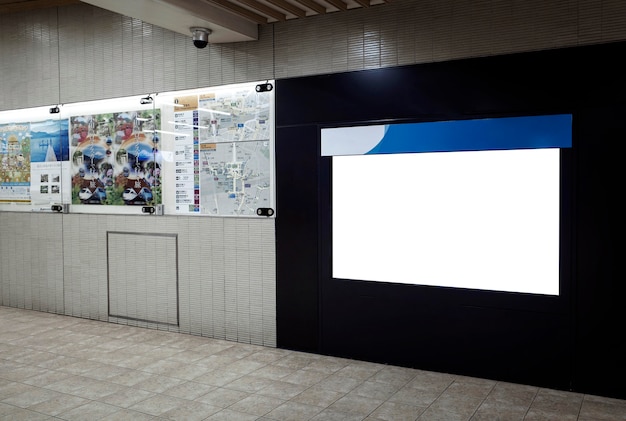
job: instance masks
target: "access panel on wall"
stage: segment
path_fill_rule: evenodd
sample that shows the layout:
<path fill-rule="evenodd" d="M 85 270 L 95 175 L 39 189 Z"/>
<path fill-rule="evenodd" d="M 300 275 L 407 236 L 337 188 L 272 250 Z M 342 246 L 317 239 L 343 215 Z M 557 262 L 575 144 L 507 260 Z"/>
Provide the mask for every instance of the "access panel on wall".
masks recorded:
<path fill-rule="evenodd" d="M 274 216 L 273 176 L 274 96 L 271 82 L 242 84 L 167 93 L 152 93 L 147 95 L 6 112 L 0 113 L 0 210 L 52 211 L 56 209 L 84 213 L 134 213 L 233 216 Z"/>

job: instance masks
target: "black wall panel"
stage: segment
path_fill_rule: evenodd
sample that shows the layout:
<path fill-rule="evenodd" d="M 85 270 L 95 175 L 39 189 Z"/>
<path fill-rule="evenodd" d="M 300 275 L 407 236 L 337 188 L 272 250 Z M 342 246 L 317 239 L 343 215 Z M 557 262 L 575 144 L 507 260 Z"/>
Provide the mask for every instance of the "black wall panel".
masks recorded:
<path fill-rule="evenodd" d="M 617 263 L 618 214 L 623 176 L 620 172 L 621 144 L 626 138 L 624 65 L 619 58 L 626 52 L 626 43 L 603 45 L 280 80 L 276 81 L 277 242 L 278 346 L 327 354 L 624 398 L 626 367 L 621 360 L 626 351 L 620 340 L 626 319 L 623 270 Z M 319 128 L 355 124 L 429 121 L 571 112 L 573 116 L 573 148 L 562 152 L 561 243 L 561 294 L 557 297 L 337 280 L 330 277 L 330 160 L 319 156 Z"/>
<path fill-rule="evenodd" d="M 576 267 L 577 299 L 576 329 L 575 366 L 576 370 L 574 387 L 594 394 L 626 398 L 626 389 L 623 380 L 626 375 L 626 346 L 621 336 L 626 324 L 626 275 L 624 271 L 624 260 L 620 239 L 624 232 L 623 209 L 620 190 L 624 184 L 623 144 L 626 139 L 626 104 L 586 109 L 580 113 L 578 134 L 581 140 L 576 149 L 578 166 L 576 188 L 576 229 L 577 243 Z"/>
<path fill-rule="evenodd" d="M 318 182 L 317 178 L 319 155 L 319 148 L 317 144 L 317 127 L 313 126 L 282 128 L 276 132 L 276 171 L 282 177 L 281 188 L 276 197 L 276 225 L 277 239 L 276 248 L 277 270 L 277 342 L 279 347 L 307 351 L 318 351 L 319 312 L 318 291 L 318 196 Z M 284 214 L 279 214 L 281 208 L 286 210 Z"/>

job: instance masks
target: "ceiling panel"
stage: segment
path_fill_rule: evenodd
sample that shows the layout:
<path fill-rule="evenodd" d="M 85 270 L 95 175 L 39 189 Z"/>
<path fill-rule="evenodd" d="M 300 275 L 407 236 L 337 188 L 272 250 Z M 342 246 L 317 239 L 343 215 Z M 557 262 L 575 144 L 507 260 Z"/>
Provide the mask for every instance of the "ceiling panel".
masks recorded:
<path fill-rule="evenodd" d="M 81 0 L 0 0 L 0 14 L 29 11 L 45 8 L 81 3 Z"/>
<path fill-rule="evenodd" d="M 381 6 L 389 3 L 393 0 L 82 0 L 0 0 L 0 13 L 21 12 L 80 3 L 86 3 L 168 29 L 175 32 L 191 36 L 191 27 L 207 28 L 211 32 L 208 38 L 209 43 L 239 42 L 258 39 L 258 26 L 295 19 L 301 19 L 329 13 L 348 13 L 350 10 Z"/>

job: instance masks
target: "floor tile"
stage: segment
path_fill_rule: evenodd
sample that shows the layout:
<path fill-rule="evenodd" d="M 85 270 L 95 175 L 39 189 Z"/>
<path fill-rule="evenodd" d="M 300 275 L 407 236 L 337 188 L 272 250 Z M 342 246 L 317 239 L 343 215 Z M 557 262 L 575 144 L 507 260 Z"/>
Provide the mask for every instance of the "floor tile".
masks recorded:
<path fill-rule="evenodd" d="M 236 411 L 229 409 L 224 409 L 206 418 L 205 421 L 257 421 L 258 416 L 248 414 L 241 412 Z"/>
<path fill-rule="evenodd" d="M 324 409 L 317 406 L 290 401 L 281 405 L 269 412 L 266 416 L 267 417 L 281 421 L 308 421 L 319 413 Z"/>
<path fill-rule="evenodd" d="M 74 420 L 137 421 L 194 420 L 221 421 L 401 421 L 405 420 L 428 421 L 626 421 L 626 401 L 622 400 L 456 375 L 379 364 L 162 331 L 0 306 L 0 421 L 70 421 Z"/>
<path fill-rule="evenodd" d="M 100 419 L 120 411 L 120 408 L 115 406 L 95 401 L 90 401 L 82 405 L 69 410 L 58 415 L 59 418 L 69 421 L 91 421 Z"/>
<path fill-rule="evenodd" d="M 155 417 L 151 415 L 139 412 L 126 409 L 123 409 L 118 411 L 104 417 L 97 421 L 158 421 Z"/>
<path fill-rule="evenodd" d="M 155 393 L 126 387 L 121 387 L 118 391 L 100 399 L 100 401 L 105 403 L 123 408 L 127 408 L 140 402 L 156 395 Z"/>
<path fill-rule="evenodd" d="M 217 387 L 195 382 L 185 382 L 174 386 L 162 392 L 164 394 L 170 396 L 182 398 L 188 400 L 193 400 L 210 392 L 216 389 Z"/>
<path fill-rule="evenodd" d="M 184 399 L 169 396 L 160 394 L 158 394 L 143 400 L 129 407 L 128 409 L 156 416 L 159 416 L 171 410 L 185 405 L 186 403 Z"/>
<path fill-rule="evenodd" d="M 307 386 L 299 385 L 282 381 L 272 381 L 271 383 L 257 392 L 257 393 L 261 395 L 273 397 L 281 399 L 291 399 L 301 393 L 309 387 Z"/>
<path fill-rule="evenodd" d="M 193 379 L 195 381 L 201 383 L 218 387 L 222 387 L 227 385 L 232 382 L 243 377 L 243 374 L 236 373 L 222 369 L 213 369 Z"/>
<path fill-rule="evenodd" d="M 178 379 L 171 377 L 156 375 L 153 374 L 148 377 L 133 385 L 134 388 L 156 393 L 161 393 L 175 386 L 185 383 L 187 381 L 180 379 Z"/>
<path fill-rule="evenodd" d="M 427 408 L 393 402 L 384 402 L 365 419 L 369 421 L 377 420 L 384 421 L 415 421 Z"/>
<path fill-rule="evenodd" d="M 281 399 L 259 395 L 251 395 L 231 405 L 229 408 L 236 411 L 258 416 L 263 416 L 284 403 L 286 402 Z"/>
<path fill-rule="evenodd" d="M 208 417 L 222 410 L 222 408 L 199 402 L 189 402 L 182 406 L 176 407 L 158 416 L 160 420 L 167 420 L 178 421 L 182 420 L 187 421 L 199 421 L 204 420 Z"/>
<path fill-rule="evenodd" d="M 50 399 L 31 406 L 28 409 L 52 416 L 56 416 L 62 413 L 78 407 L 89 402 L 90 400 L 76 396 L 64 394 L 57 394 L 56 396 Z"/>
<path fill-rule="evenodd" d="M 626 421 L 626 402 L 622 400 L 593 396 L 585 396 L 582 405 L 580 412 L 580 418 L 593 419 L 600 421 L 608 420 L 615 421 Z"/>
<path fill-rule="evenodd" d="M 1 401 L 3 403 L 23 408 L 28 408 L 39 403 L 58 397 L 60 393 L 50 390 L 42 388 L 35 388 L 19 394 L 16 394 Z"/>
<path fill-rule="evenodd" d="M 329 406 L 331 408 L 341 412 L 345 412 L 359 415 L 365 417 L 369 415 L 385 401 L 383 400 L 363 397 L 355 394 L 347 394 Z"/>
<path fill-rule="evenodd" d="M 316 385 L 305 390 L 291 399 L 293 401 L 323 407 L 327 407 L 345 395 L 346 393 L 330 390 L 318 385 Z"/>
<path fill-rule="evenodd" d="M 362 415 L 344 412 L 329 408 L 326 408 L 319 413 L 310 420 L 313 421 L 361 421 L 365 419 Z"/>
<path fill-rule="evenodd" d="M 240 401 L 250 395 L 247 393 L 231 389 L 223 388 L 217 388 L 194 400 L 222 408 L 226 408 L 235 403 Z"/>

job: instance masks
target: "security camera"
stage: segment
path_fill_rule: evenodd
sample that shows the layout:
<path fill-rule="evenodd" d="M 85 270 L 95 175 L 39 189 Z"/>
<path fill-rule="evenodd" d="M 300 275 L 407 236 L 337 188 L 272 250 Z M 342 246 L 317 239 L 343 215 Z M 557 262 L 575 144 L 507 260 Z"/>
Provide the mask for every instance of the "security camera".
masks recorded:
<path fill-rule="evenodd" d="M 208 38 L 212 31 L 210 29 L 198 27 L 191 27 L 190 30 L 192 34 L 193 43 L 195 47 L 201 49 L 205 48 L 208 44 Z"/>

